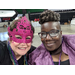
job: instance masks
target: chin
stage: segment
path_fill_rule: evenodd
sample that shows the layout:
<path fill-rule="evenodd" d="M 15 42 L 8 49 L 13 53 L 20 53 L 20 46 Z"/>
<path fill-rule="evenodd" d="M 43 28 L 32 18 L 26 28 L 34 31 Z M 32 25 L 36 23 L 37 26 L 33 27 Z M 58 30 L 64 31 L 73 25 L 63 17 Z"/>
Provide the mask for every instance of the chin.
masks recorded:
<path fill-rule="evenodd" d="M 46 49 L 49 51 L 54 51 L 56 49 Z"/>
<path fill-rule="evenodd" d="M 21 53 L 17 53 L 20 55 L 24 55 L 28 52 L 19 52 Z"/>
<path fill-rule="evenodd" d="M 22 56 L 25 55 L 24 53 L 22 54 L 23 53 L 18 54 Z"/>
<path fill-rule="evenodd" d="M 54 51 L 56 49 L 53 47 L 48 47 L 50 48 L 46 47 L 47 50 L 50 51 Z"/>

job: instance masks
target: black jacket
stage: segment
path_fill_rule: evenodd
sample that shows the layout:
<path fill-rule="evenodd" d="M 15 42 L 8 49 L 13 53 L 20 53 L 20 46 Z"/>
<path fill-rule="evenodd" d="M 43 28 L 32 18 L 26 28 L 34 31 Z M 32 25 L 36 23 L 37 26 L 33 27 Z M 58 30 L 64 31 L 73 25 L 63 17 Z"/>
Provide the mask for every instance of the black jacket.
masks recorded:
<path fill-rule="evenodd" d="M 7 44 L 3 42 L 0 41 L 0 65 L 12 65 L 12 62 L 10 58 L 9 52 L 7 46 Z M 28 51 L 27 56 L 27 61 L 29 59 L 29 55 L 32 51 L 36 49 L 36 47 L 32 46 L 31 45 L 31 49 Z M 22 56 L 18 61 L 19 65 L 23 65 L 24 64 L 23 60 L 24 62 L 24 56 Z"/>

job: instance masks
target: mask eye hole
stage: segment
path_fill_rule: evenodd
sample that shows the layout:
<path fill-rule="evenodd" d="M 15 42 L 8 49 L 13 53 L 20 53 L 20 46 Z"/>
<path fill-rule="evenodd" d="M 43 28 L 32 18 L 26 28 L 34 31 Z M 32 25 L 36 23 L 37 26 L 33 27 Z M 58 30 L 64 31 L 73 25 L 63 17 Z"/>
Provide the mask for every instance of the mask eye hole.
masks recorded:
<path fill-rule="evenodd" d="M 26 38 L 27 40 L 31 39 L 31 36 L 27 36 Z"/>
<path fill-rule="evenodd" d="M 19 35 L 15 35 L 15 36 L 17 39 L 21 39 L 23 38 Z"/>

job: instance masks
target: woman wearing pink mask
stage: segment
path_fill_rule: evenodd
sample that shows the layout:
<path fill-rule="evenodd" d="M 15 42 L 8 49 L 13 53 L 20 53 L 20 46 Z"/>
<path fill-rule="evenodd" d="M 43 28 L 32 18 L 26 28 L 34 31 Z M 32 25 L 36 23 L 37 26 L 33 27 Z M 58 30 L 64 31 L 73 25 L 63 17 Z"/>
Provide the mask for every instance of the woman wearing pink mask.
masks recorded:
<path fill-rule="evenodd" d="M 14 20 L 10 26 L 8 27 L 8 31 L 9 39 L 8 46 L 7 46 L 3 43 L 1 43 L 0 48 L 0 64 L 3 65 L 13 65 L 11 64 L 16 65 L 25 65 L 29 64 L 27 63 L 29 56 L 28 58 L 29 53 L 30 53 L 37 47 L 35 47 L 31 45 L 32 43 L 33 36 L 34 30 L 33 26 L 32 26 L 25 16 L 17 20 Z"/>

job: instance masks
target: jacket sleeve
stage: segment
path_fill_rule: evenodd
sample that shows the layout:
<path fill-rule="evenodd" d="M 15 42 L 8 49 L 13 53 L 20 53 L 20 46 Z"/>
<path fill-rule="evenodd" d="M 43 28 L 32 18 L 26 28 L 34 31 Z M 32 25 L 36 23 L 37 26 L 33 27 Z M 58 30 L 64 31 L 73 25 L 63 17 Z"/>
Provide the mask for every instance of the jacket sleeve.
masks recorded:
<path fill-rule="evenodd" d="M 4 58 L 5 53 L 4 55 L 4 51 L 2 45 L 0 45 L 0 65 L 3 60 Z"/>
<path fill-rule="evenodd" d="M 4 42 L 0 42 L 0 65 L 9 65 L 10 59 L 9 53 L 7 47 L 7 46 Z"/>
<path fill-rule="evenodd" d="M 29 54 L 33 52 L 36 48 L 35 46 L 31 46 L 30 50 L 27 52 L 27 62 L 29 59 Z"/>
<path fill-rule="evenodd" d="M 31 46 L 30 50 L 28 51 L 28 55 L 29 54 L 35 50 L 37 48 L 35 46 Z"/>
<path fill-rule="evenodd" d="M 38 47 L 33 51 L 29 54 L 29 58 L 28 63 L 30 65 L 36 65 L 35 59 L 40 55 L 40 47 L 41 45 Z"/>

